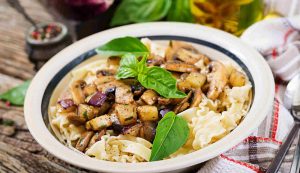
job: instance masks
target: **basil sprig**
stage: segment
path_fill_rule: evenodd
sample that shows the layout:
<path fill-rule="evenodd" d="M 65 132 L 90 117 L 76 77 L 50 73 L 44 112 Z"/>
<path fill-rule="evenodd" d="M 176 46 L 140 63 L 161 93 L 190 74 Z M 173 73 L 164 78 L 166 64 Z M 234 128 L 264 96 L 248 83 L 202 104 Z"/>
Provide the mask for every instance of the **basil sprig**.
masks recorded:
<path fill-rule="evenodd" d="M 26 93 L 27 90 L 30 83 L 29 79 L 28 81 L 25 81 L 24 83 L 9 90 L 4 93 L 0 94 L 0 99 L 3 100 L 9 101 L 11 104 L 19 106 L 23 106 Z"/>
<path fill-rule="evenodd" d="M 134 23 L 154 21 L 160 20 L 167 17 L 167 20 L 176 21 L 188 22 L 192 22 L 194 19 L 191 13 L 190 4 L 190 0 L 122 0 L 121 4 L 118 6 L 110 24 L 111 26 L 122 25 L 130 23 Z"/>
<path fill-rule="evenodd" d="M 137 78 L 140 83 L 146 88 L 155 90 L 158 93 L 164 97 L 169 98 L 182 98 L 186 96 L 186 94 L 176 89 L 176 80 L 171 73 L 164 69 L 159 67 L 146 67 L 146 57 L 149 56 L 149 50 L 137 38 L 131 37 L 124 37 L 115 39 L 96 49 L 99 54 L 114 55 L 123 56 L 120 62 L 120 66 L 117 73 L 116 77 L 119 79 L 123 79 L 133 77 Z M 138 57 L 142 56 L 142 60 L 138 62 Z"/>
<path fill-rule="evenodd" d="M 165 158 L 171 154 L 177 151 L 181 146 L 185 144 L 189 136 L 189 128 L 187 123 L 183 118 L 179 117 L 173 112 L 169 112 L 160 120 L 156 129 L 156 133 L 154 141 L 150 158 L 150 161 L 154 161 L 161 160 Z"/>
<path fill-rule="evenodd" d="M 134 37 L 123 37 L 121 38 L 117 38 L 110 41 L 104 45 L 98 48 L 96 48 L 96 52 L 99 54 L 103 54 L 111 56 L 121 56 L 127 53 L 131 53 L 137 56 L 142 56 L 149 53 L 149 51 L 145 45 L 140 42 L 140 40 Z"/>

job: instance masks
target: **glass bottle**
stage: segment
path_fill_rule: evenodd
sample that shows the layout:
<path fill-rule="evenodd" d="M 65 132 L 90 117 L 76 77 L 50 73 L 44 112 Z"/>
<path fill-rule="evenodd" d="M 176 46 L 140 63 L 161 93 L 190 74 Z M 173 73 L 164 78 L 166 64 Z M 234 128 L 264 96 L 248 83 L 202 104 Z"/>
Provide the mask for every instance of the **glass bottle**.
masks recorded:
<path fill-rule="evenodd" d="M 262 19 L 263 19 L 263 0 L 191 0 L 191 5 L 192 13 L 195 18 L 197 23 L 213 27 L 232 33 L 236 35 L 240 35 L 245 29 L 254 23 Z"/>

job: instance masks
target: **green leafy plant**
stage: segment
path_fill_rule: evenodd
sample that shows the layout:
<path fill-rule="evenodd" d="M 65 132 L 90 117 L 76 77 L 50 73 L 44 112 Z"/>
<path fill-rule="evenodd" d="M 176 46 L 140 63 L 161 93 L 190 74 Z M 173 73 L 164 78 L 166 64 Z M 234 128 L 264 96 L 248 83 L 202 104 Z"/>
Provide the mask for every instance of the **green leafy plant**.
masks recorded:
<path fill-rule="evenodd" d="M 159 67 L 146 67 L 146 57 L 149 56 L 149 51 L 137 38 L 131 37 L 124 37 L 115 39 L 96 49 L 99 54 L 114 55 L 121 55 L 122 57 L 118 71 L 116 77 L 119 79 L 123 79 L 133 77 L 137 78 L 140 83 L 145 87 L 149 89 L 153 89 L 154 90 L 161 95 L 167 98 L 182 98 L 186 96 L 186 94 L 182 92 L 177 90 L 176 85 L 176 80 L 171 73 L 164 69 Z M 142 60 L 138 61 L 138 56 L 142 56 Z"/>
<path fill-rule="evenodd" d="M 15 105 L 19 106 L 23 106 L 26 93 L 27 90 L 30 83 L 29 79 L 28 81 L 26 81 L 22 84 L 9 90 L 4 93 L 0 94 L 0 99 L 8 101 L 12 104 Z"/>
<path fill-rule="evenodd" d="M 167 20 L 170 21 L 190 22 L 194 22 L 194 19 L 192 13 L 191 14 L 190 0 L 173 0 L 172 3 L 171 8 L 170 8 L 167 16 Z"/>
<path fill-rule="evenodd" d="M 190 6 L 190 0 L 122 0 L 121 4 L 118 7 L 113 17 L 111 22 L 111 26 L 122 25 L 130 23 L 134 23 L 145 22 L 160 20 L 167 17 L 167 20 L 176 21 L 189 22 L 193 22 L 193 17 L 191 13 Z"/>
<path fill-rule="evenodd" d="M 169 112 L 160 120 L 156 129 L 156 133 L 154 141 L 150 158 L 150 161 L 155 161 L 163 159 L 175 152 L 183 145 L 184 145 L 187 140 L 189 136 L 189 128 L 187 123 L 183 118 L 179 117 L 173 112 Z"/>

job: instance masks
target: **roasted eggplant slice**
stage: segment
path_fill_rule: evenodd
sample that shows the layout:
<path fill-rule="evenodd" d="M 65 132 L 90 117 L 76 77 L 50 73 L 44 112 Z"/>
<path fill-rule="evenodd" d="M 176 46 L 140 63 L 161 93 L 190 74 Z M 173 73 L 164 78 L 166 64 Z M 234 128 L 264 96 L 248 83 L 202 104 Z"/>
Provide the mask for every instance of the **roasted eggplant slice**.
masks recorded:
<path fill-rule="evenodd" d="M 94 132 L 92 131 L 85 131 L 87 132 L 83 133 L 79 140 L 78 140 L 76 145 L 75 148 L 80 151 L 83 152 L 86 148 L 90 142 L 91 139 L 94 134 Z"/>
<path fill-rule="evenodd" d="M 87 120 L 83 117 L 80 117 L 79 115 L 74 112 L 70 112 L 65 115 L 67 115 L 66 117 L 69 122 L 75 125 L 81 125 L 85 123 L 86 121 Z"/>
<path fill-rule="evenodd" d="M 95 84 L 89 84 L 87 85 L 83 88 L 84 95 L 86 96 L 86 97 L 91 95 L 95 93 L 96 91 L 97 93 L 97 88 Z"/>
<path fill-rule="evenodd" d="M 141 127 L 142 127 L 142 124 L 138 123 L 139 124 L 136 124 L 132 126 L 127 126 L 123 128 L 123 130 L 122 134 L 127 135 L 129 135 L 137 137 L 139 135 Z"/>
<path fill-rule="evenodd" d="M 76 106 L 73 101 L 72 99 L 66 99 L 58 101 L 57 108 L 57 112 L 65 113 L 70 112 L 74 112 L 76 110 Z"/>
<path fill-rule="evenodd" d="M 156 132 L 156 128 L 157 124 L 155 122 L 151 121 L 145 121 L 147 122 L 143 122 L 143 124 L 140 130 L 140 136 L 148 141 L 153 142 L 153 141 L 155 137 Z"/>
<path fill-rule="evenodd" d="M 115 96 L 115 102 L 121 104 L 130 104 L 134 102 L 133 95 L 131 91 L 131 90 L 130 86 L 126 85 L 123 85 L 116 87 Z"/>
<path fill-rule="evenodd" d="M 146 90 L 148 91 L 145 91 L 141 97 L 142 100 L 149 105 L 152 105 L 156 103 L 158 96 L 155 91 L 151 90 Z"/>
<path fill-rule="evenodd" d="M 112 122 L 109 116 L 110 115 L 104 115 L 97 117 L 87 122 L 86 123 L 86 129 L 89 130 L 101 130 L 106 128 L 112 125 Z"/>
<path fill-rule="evenodd" d="M 127 104 L 129 105 L 123 104 L 116 104 L 115 108 L 116 114 L 117 115 L 121 125 L 127 125 L 131 124 L 136 123 L 137 119 L 136 106 L 133 104 Z"/>
<path fill-rule="evenodd" d="M 204 84 L 206 81 L 206 75 L 194 72 L 192 73 L 191 73 L 186 77 L 185 81 L 191 85 L 191 87 L 197 89 L 197 88 L 201 88 Z"/>
<path fill-rule="evenodd" d="M 138 115 L 140 120 L 144 122 L 145 121 L 154 121 L 158 120 L 159 116 L 158 118 L 158 110 L 156 106 L 144 105 L 146 106 L 139 106 L 137 109 Z"/>
<path fill-rule="evenodd" d="M 90 120 L 99 115 L 99 109 L 100 108 L 96 107 L 90 105 L 84 104 L 79 104 L 78 107 L 78 116 L 82 117 L 83 118 L 87 121 Z"/>

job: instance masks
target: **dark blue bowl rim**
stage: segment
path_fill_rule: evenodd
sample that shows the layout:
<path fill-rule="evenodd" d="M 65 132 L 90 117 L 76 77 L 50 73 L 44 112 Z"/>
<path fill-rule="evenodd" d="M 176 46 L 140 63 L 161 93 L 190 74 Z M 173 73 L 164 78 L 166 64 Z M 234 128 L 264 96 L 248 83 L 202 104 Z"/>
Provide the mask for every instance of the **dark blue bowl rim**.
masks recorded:
<path fill-rule="evenodd" d="M 54 77 L 52 78 L 47 86 L 46 90 L 44 92 L 41 105 L 41 110 L 43 118 L 45 124 L 49 129 L 51 131 L 49 124 L 48 112 L 48 108 L 51 97 L 56 87 L 59 83 L 65 76 L 68 73 L 74 68 L 81 63 L 97 54 L 95 50 L 93 49 L 92 49 L 81 55 L 77 57 L 64 66 L 60 71 L 56 73 Z M 252 95 L 254 96 L 254 91 L 255 86 L 254 83 L 253 78 L 247 66 L 234 54 L 228 50 L 218 45 L 205 40 L 194 38 L 182 36 L 164 35 L 154 35 L 150 36 L 142 36 L 138 38 L 144 38 L 146 37 L 152 40 L 173 40 L 184 41 L 193 43 L 208 47 L 216 50 L 222 53 L 230 58 L 238 64 L 244 71 L 248 77 L 250 82 L 251 82 L 253 88 L 252 91 Z"/>

